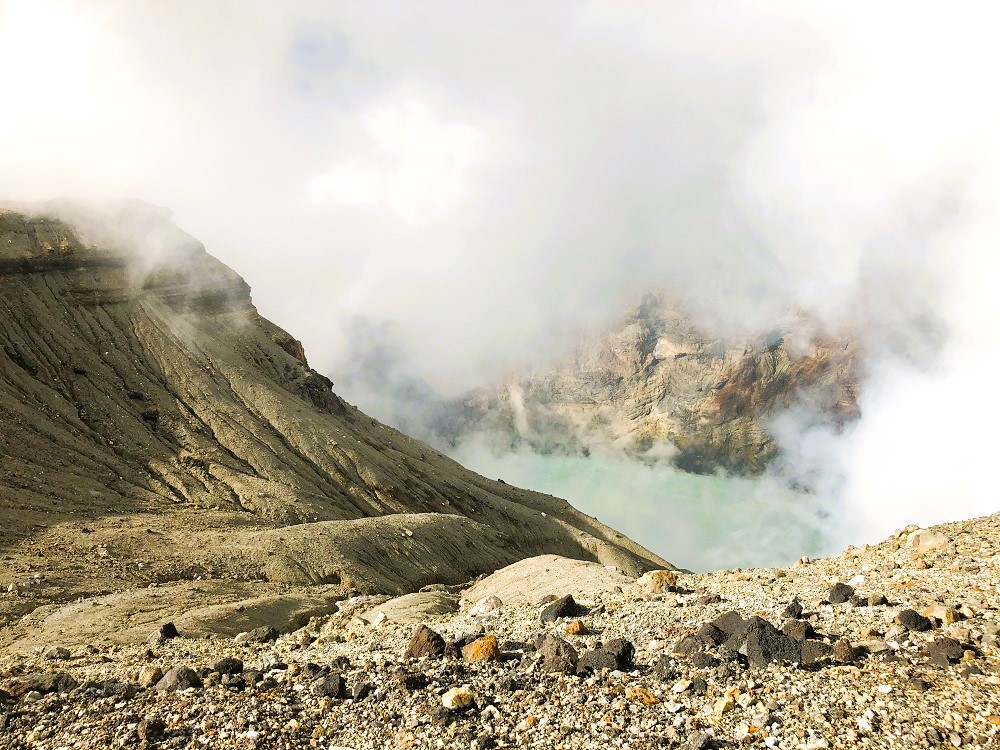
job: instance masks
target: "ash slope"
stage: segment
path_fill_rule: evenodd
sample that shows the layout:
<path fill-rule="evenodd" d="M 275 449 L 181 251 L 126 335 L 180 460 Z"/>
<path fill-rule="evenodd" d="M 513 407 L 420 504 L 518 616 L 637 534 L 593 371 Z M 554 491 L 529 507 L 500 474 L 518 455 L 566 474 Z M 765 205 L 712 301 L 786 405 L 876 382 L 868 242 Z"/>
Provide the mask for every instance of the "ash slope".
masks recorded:
<path fill-rule="evenodd" d="M 613 564 L 630 573 L 666 565 L 662 559 L 558 499 L 488 480 L 356 410 L 334 394 L 329 380 L 309 367 L 300 342 L 256 313 L 247 284 L 162 215 L 145 206 L 126 206 L 100 219 L 66 209 L 0 209 L 0 545 L 10 596 L 0 597 L 0 625 L 10 626 L 40 606 L 156 583 L 163 586 L 195 578 L 258 582 L 257 595 L 277 586 L 337 585 L 372 592 L 403 592 L 434 582 L 456 583 L 531 555 L 550 553 Z"/>

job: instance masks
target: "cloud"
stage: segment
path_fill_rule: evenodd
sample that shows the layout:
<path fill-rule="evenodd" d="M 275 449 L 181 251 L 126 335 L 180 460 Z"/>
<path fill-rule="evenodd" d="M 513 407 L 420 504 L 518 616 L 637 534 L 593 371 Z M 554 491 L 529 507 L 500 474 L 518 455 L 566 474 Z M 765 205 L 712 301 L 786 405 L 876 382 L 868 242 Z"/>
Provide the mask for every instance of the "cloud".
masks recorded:
<path fill-rule="evenodd" d="M 361 115 L 360 144 L 356 153 L 337 163 L 328 172 L 311 177 L 308 189 L 315 204 L 359 207 L 372 211 L 385 210 L 410 226 L 446 219 L 459 209 L 470 188 L 470 172 L 483 162 L 488 148 L 488 137 L 482 130 L 467 122 L 444 119 L 420 99 L 403 99 L 395 104 L 372 108 Z"/>

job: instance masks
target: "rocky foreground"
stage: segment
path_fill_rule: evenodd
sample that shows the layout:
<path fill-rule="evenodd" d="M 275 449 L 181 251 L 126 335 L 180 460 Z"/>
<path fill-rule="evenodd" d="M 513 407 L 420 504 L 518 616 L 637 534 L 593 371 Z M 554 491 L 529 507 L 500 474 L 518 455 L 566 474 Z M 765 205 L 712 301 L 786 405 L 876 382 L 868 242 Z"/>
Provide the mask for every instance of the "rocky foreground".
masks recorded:
<path fill-rule="evenodd" d="M 56 642 L 30 656 L 0 656 L 0 745 L 4 748 L 433 748 L 472 747 L 599 748 L 708 747 L 829 748 L 1000 747 L 1000 515 L 923 530 L 909 527 L 876 546 L 847 550 L 837 558 L 800 562 L 787 569 L 734 570 L 701 575 L 654 572 L 635 580 L 604 566 L 550 556 L 523 561 L 461 590 L 439 586 L 394 600 L 361 595 L 340 602 L 338 612 L 285 635 L 265 628 L 232 638 L 190 639 L 165 624 L 142 645 L 66 649 Z"/>

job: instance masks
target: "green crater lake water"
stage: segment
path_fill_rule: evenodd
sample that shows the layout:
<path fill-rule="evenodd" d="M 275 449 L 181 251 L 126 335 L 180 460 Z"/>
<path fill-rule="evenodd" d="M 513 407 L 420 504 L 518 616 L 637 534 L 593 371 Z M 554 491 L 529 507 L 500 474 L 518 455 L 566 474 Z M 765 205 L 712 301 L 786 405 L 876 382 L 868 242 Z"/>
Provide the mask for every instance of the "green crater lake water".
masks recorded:
<path fill-rule="evenodd" d="M 515 452 L 497 456 L 481 446 L 462 445 L 451 453 L 455 459 L 483 475 L 567 499 L 580 510 L 617 529 L 678 566 L 700 572 L 737 567 L 768 567 L 788 565 L 804 555 L 813 556 L 833 553 L 840 543 L 833 524 L 815 496 L 792 490 L 773 478 L 752 479 L 686 474 L 666 465 L 651 466 L 623 457 L 611 455 L 584 457 L 548 456 L 527 452 Z"/>

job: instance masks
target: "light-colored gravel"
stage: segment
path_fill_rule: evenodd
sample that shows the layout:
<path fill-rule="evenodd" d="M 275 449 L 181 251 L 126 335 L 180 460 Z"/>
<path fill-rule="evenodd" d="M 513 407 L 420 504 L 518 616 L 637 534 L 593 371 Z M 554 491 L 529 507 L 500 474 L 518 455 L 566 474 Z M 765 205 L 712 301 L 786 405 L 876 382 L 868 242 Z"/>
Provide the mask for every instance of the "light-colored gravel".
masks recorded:
<path fill-rule="evenodd" d="M 482 631 L 498 638 L 504 661 L 469 664 L 450 657 L 403 658 L 415 625 L 386 620 L 375 627 L 358 616 L 376 609 L 380 600 L 366 596 L 342 602 L 339 612 L 269 644 L 177 638 L 157 645 L 74 650 L 66 660 L 58 649 L 28 657 L 0 656 L 0 689 L 12 693 L 26 674 L 64 672 L 80 686 L 63 692 L 0 698 L 0 747 L 5 748 L 312 748 L 622 748 L 701 747 L 847 748 L 1000 747 L 1000 515 L 937 527 L 929 549 L 918 548 L 928 540 L 910 528 L 876 546 L 848 550 L 836 558 L 800 562 L 786 569 L 737 570 L 679 577 L 678 591 L 651 595 L 635 583 L 577 598 L 592 611 L 578 616 L 588 633 L 564 637 L 580 652 L 617 637 L 635 645 L 635 669 L 580 676 L 546 673 L 531 644 L 542 632 L 565 633 L 566 620 L 542 625 L 538 606 L 503 604 L 474 617 L 468 600 L 458 612 L 430 617 L 424 622 L 448 640 Z M 679 639 L 729 610 L 783 624 L 782 611 L 796 597 L 821 639 L 832 645 L 843 638 L 862 651 L 849 664 L 826 658 L 808 667 L 788 663 L 751 668 L 737 656 L 712 647 L 699 668 L 687 657 L 670 655 Z M 149 666 L 189 666 L 203 673 L 204 687 L 169 693 L 138 686 L 140 671 Z M 885 596 L 888 605 L 823 604 L 826 594 L 837 581 L 850 584 L 859 596 Z M 912 633 L 895 624 L 896 615 L 910 608 L 956 621 Z M 961 643 L 959 660 L 944 667 L 930 662 L 924 647 L 946 634 Z M 313 694 L 339 690 L 319 669 L 343 675 L 347 694 L 367 682 L 372 692 L 360 700 Z M 224 677 L 208 670 L 226 655 L 244 661 L 244 674 Z"/>

